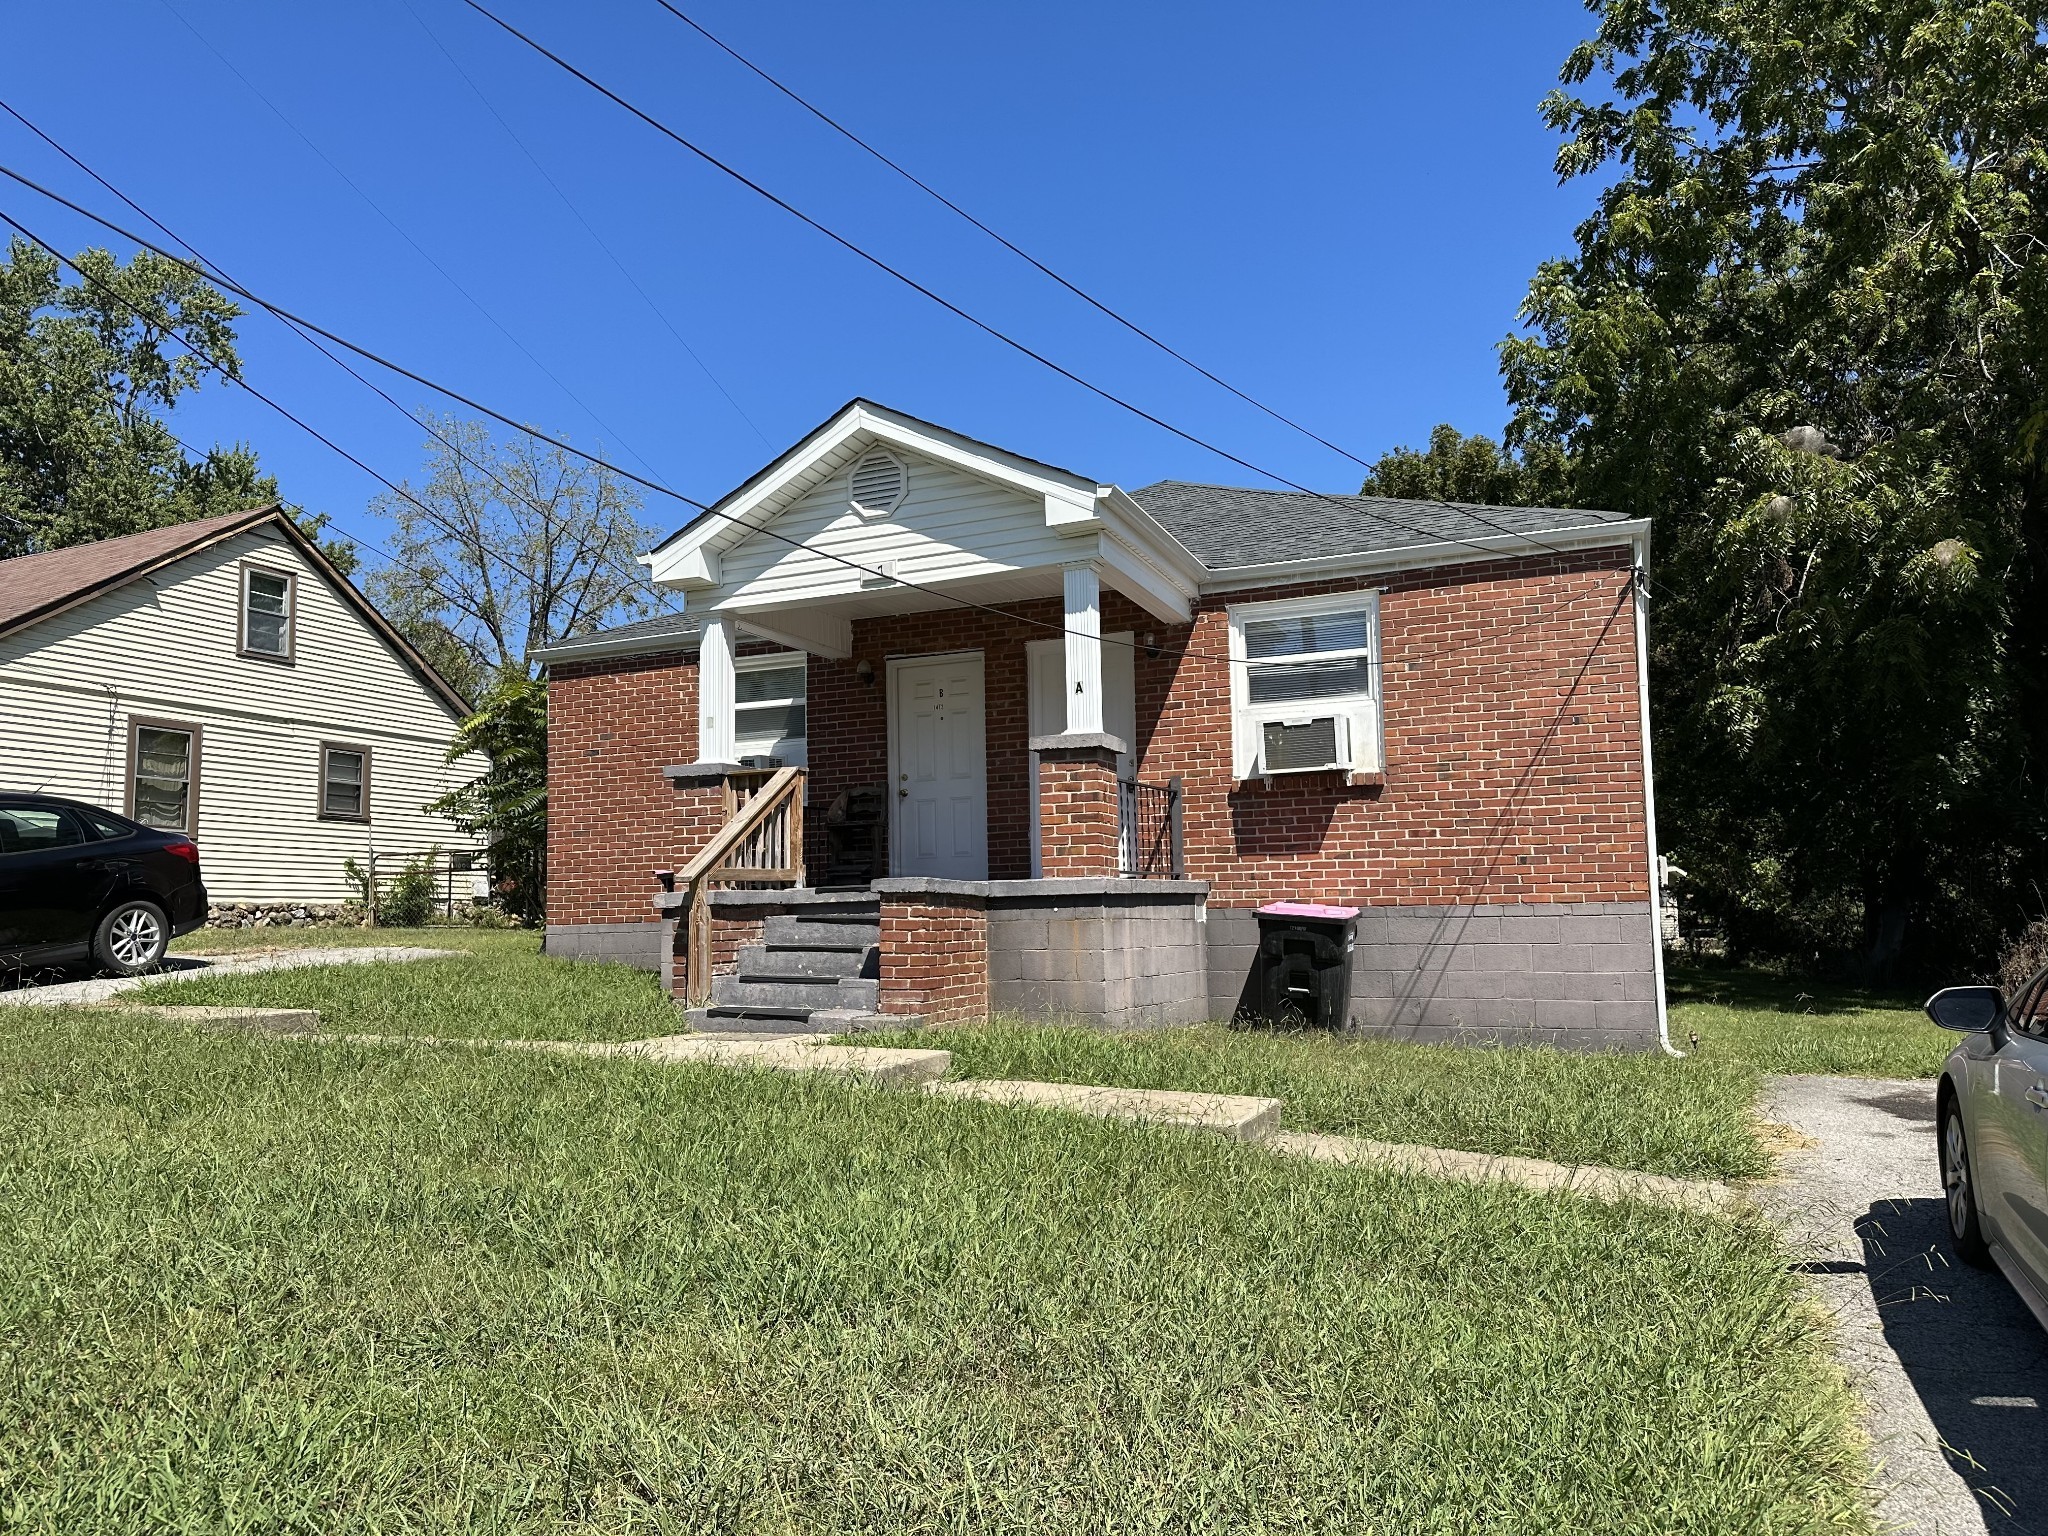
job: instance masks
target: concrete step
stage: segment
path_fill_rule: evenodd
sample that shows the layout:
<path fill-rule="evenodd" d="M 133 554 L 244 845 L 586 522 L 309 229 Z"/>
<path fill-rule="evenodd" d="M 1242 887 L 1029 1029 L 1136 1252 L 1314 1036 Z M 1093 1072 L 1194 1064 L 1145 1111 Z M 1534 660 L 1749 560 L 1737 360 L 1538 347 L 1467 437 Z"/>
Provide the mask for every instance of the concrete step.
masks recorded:
<path fill-rule="evenodd" d="M 692 1031 L 725 1035 L 751 1035 L 778 1036 L 798 1032 L 817 1032 L 824 1027 L 813 1023 L 814 1010 L 801 1008 L 783 1010 L 713 1006 L 686 1010 L 685 1019 Z"/>
<path fill-rule="evenodd" d="M 619 1044 L 587 1045 L 576 1042 L 573 1048 L 592 1054 L 609 1054 L 675 1064 L 697 1063 L 739 1069 L 842 1076 L 878 1085 L 915 1085 L 942 1077 L 950 1068 L 950 1053 L 938 1050 L 835 1046 L 801 1039 L 705 1039 L 692 1034 Z"/>
<path fill-rule="evenodd" d="M 1204 1131 L 1243 1141 L 1261 1141 L 1275 1134 L 1284 1101 L 1272 1098 L 1012 1080 L 966 1080 L 928 1083 L 925 1091 L 941 1096 L 1054 1110 Z"/>
<path fill-rule="evenodd" d="M 871 1012 L 878 1002 L 879 984 L 878 980 L 842 977 L 810 977 L 791 975 L 757 976 L 719 977 L 712 982 L 711 1002 L 714 1006 L 780 1010 L 855 1009 Z"/>
<path fill-rule="evenodd" d="M 751 976 L 858 977 L 868 968 L 867 961 L 878 952 L 875 946 L 862 945 L 806 946 L 765 944 L 744 947 L 740 952 L 738 966 L 741 974 Z"/>
<path fill-rule="evenodd" d="M 763 937 L 768 944 L 786 946 L 866 946 L 879 944 L 880 930 L 878 915 L 870 913 L 824 914 L 807 912 L 803 915 L 773 914 L 765 920 Z"/>

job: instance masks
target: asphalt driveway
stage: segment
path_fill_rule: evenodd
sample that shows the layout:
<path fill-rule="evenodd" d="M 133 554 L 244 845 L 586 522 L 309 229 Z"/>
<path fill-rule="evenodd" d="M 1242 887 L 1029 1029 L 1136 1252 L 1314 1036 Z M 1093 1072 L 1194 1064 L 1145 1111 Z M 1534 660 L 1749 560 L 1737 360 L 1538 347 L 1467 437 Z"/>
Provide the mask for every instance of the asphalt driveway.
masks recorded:
<path fill-rule="evenodd" d="M 1888 1528 L 1937 1536 L 1982 1532 L 2048 1534 L 2048 1337 L 2000 1276 L 1966 1266 L 1951 1252 L 1943 1214 L 1934 1133 L 1933 1082 L 1806 1076 L 1773 1079 L 1763 1112 L 1815 1144 L 1785 1153 L 1781 1181 L 1759 1192 L 1786 1229 L 1794 1256 L 1835 1320 L 1839 1356 L 1863 1404 L 1878 1470 L 1879 1518 Z"/>

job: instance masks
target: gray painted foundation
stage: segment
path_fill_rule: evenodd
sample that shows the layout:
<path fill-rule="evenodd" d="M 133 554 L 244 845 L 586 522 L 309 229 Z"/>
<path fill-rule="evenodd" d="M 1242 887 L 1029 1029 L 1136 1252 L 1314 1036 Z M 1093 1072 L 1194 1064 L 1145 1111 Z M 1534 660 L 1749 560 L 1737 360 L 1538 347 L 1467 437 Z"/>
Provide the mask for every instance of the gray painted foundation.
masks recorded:
<path fill-rule="evenodd" d="M 1112 890 L 1084 895 L 1003 894 L 1004 885 L 1043 886 L 1054 882 L 992 882 L 987 911 L 991 999 L 995 1010 L 1127 1029 L 1200 1022 L 1210 1017 L 1205 960 L 1205 884 L 1144 882 L 1152 890 L 1128 894 Z"/>
<path fill-rule="evenodd" d="M 543 935 L 543 953 L 558 958 L 621 964 L 652 972 L 662 971 L 667 944 L 666 931 L 670 925 L 658 919 L 646 922 L 562 925 L 548 924 Z"/>
<path fill-rule="evenodd" d="M 1349 1013 L 1351 1031 L 1428 1042 L 1547 1044 L 1579 1049 L 1646 1049 L 1658 1041 L 1651 917 L 1649 903 L 1593 903 L 1363 908 L 1358 921 Z M 1209 1007 L 1214 1018 L 1231 1018 L 1243 1004 L 1257 946 L 1257 921 L 1253 911 L 1218 909 L 1208 913 Z"/>

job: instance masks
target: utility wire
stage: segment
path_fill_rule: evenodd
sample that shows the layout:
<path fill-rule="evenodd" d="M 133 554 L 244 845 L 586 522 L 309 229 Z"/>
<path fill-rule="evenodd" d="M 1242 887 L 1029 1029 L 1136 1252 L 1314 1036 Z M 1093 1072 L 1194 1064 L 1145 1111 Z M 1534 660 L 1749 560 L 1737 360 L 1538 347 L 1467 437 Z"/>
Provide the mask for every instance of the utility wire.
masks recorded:
<path fill-rule="evenodd" d="M 521 423 L 474 398 L 393 361 L 184 258 L 63 196 L 6 165 L 0 165 L 0 174 L 134 244 L 212 280 L 230 292 L 281 318 L 294 322 L 357 355 L 498 422 L 707 515 L 747 527 L 751 533 L 777 541 L 870 578 L 886 579 L 907 590 L 918 591 L 954 607 L 987 613 L 1061 634 L 1077 633 L 1059 623 L 1033 618 L 899 577 L 890 577 L 845 556 L 815 548 L 769 527 L 754 527 L 743 519 L 688 496 L 659 481 L 634 473 L 540 430 Z M 1241 659 L 1190 648 L 1179 653 L 1239 666 L 1247 664 Z M 1465 540 L 1453 540 L 1497 557 L 1505 552 Z M 1103 642 L 1136 648 L 1138 643 L 1102 638 Z M 2 211 L 0 218 L 17 229 L 23 228 Z M 47 243 L 29 233 L 28 238 L 54 251 Z M 336 451 L 356 462 L 353 457 L 337 447 Z M 379 480 L 384 478 L 362 465 Z"/>
<path fill-rule="evenodd" d="M 432 517 L 432 511 L 406 490 L 274 399 L 229 370 L 170 323 L 167 317 L 150 315 L 116 291 L 109 288 L 50 243 L 1 209 L 0 220 L 78 275 L 85 283 L 101 289 L 145 323 L 159 328 L 225 381 L 237 386 L 399 496 Z M 468 605 L 415 568 L 411 574 L 458 611 L 464 611 Z M 348 534 L 339 535 L 350 543 L 382 556 L 387 562 L 398 564 L 396 557 L 378 546 Z M 188 455 L 202 459 L 206 456 L 166 426 L 166 431 Z"/>
<path fill-rule="evenodd" d="M 1334 502 L 1344 500 L 1316 490 L 1240 456 L 1207 439 L 1186 430 L 1077 373 L 941 295 L 907 273 L 814 218 L 656 118 L 487 8 L 477 0 L 462 2 L 538 54 L 714 168 L 764 198 L 836 244 L 996 340 L 1109 403 L 1177 437 L 1260 476 L 1307 495 Z M 1487 517 L 1468 505 L 1444 503 L 1486 526 L 1562 557 L 1565 552 Z M 1459 543 L 1477 549 L 1486 547 L 1472 540 L 1417 528 L 1377 512 L 1379 520 L 1431 541 Z"/>
<path fill-rule="evenodd" d="M 410 0 L 401 0 L 411 18 L 548 185 L 566 208 L 722 397 L 771 452 L 775 446 L 683 335 L 661 306 L 654 300 L 548 170 L 428 24 Z"/>
<path fill-rule="evenodd" d="M 1260 412 L 1369 471 L 1372 463 L 1243 391 L 1086 290 L 1021 247 L 764 69 L 668 0 L 655 0 L 656 4 L 812 116 L 1074 296 L 1141 339 Z"/>
<path fill-rule="evenodd" d="M 461 462 L 469 465 L 498 487 L 511 502 L 526 504 L 551 530 L 552 514 L 540 502 L 514 489 L 487 464 L 471 455 L 429 419 L 419 416 L 317 337 L 292 320 L 272 314 L 287 329 L 378 396 L 413 425 L 429 433 Z M 4 99 L 0 99 L 2 109 L 90 178 L 188 252 L 221 281 L 228 279 L 225 270 L 209 259 L 193 245 Z M 479 554 L 496 562 L 523 581 L 529 573 L 482 541 L 472 541 Z M 415 497 L 407 497 L 437 528 L 460 540 L 468 537 Z M 653 588 L 652 596 L 664 612 L 674 612 L 666 593 Z M 216 372 L 228 376 L 228 371 L 213 358 L 201 358 Z M 395 557 L 384 557 L 396 565 Z M 191 344 L 180 336 L 191 351 Z"/>
<path fill-rule="evenodd" d="M 609 427 L 602 417 L 557 375 L 388 212 L 177 9 L 171 0 L 158 2 L 316 156 L 480 314 L 568 398 L 650 472 L 653 465 L 622 436 Z"/>

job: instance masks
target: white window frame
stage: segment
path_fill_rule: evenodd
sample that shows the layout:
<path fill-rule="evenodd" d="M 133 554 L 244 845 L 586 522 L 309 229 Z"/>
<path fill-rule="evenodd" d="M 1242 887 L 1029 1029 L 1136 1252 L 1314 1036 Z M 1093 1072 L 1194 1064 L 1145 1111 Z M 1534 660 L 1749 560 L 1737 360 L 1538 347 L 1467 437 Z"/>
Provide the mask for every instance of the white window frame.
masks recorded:
<path fill-rule="evenodd" d="M 244 561 L 240 567 L 239 579 L 238 654 L 245 657 L 290 665 L 295 661 L 296 641 L 296 604 L 298 581 L 296 572 L 265 565 L 254 561 Z M 272 651 L 256 647 L 251 643 L 253 582 L 258 575 L 283 582 L 282 649 Z"/>
<path fill-rule="evenodd" d="M 1228 611 L 1232 725 L 1233 776 L 1240 780 L 1310 772 L 1379 772 L 1383 770 L 1382 680 L 1379 589 L 1232 605 Z M 1296 659 L 1350 657 L 1365 654 L 1369 665 L 1369 692 L 1254 705 L 1250 699 L 1250 668 Z M 1355 612 L 1363 608 L 1367 616 L 1367 642 L 1364 647 L 1300 653 L 1299 657 L 1270 657 L 1250 662 L 1244 626 L 1259 621 Z M 1263 725 L 1271 722 L 1317 718 L 1336 714 L 1342 723 L 1338 732 L 1340 760 L 1334 767 L 1266 771 L 1261 758 Z"/>
<path fill-rule="evenodd" d="M 803 705 L 806 711 L 806 732 L 808 728 L 808 655 L 798 650 L 740 657 L 734 659 L 733 747 L 735 759 L 760 755 L 778 756 L 788 766 L 807 767 L 807 737 L 780 737 L 763 751 L 755 751 L 742 745 L 743 731 L 740 716 L 744 709 L 772 706 Z M 740 701 L 737 676 L 750 672 L 770 671 L 800 666 L 805 672 L 805 693 L 783 698 Z"/>

